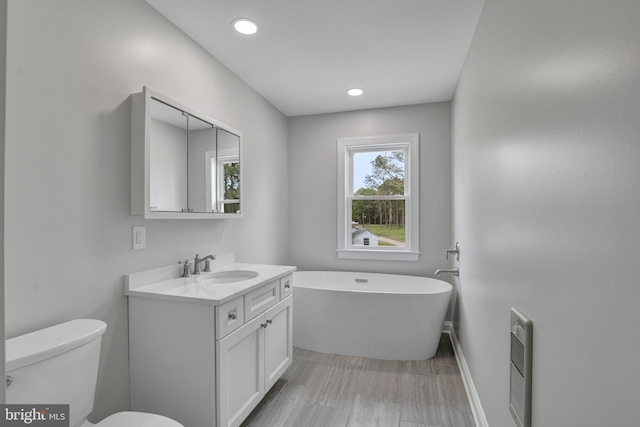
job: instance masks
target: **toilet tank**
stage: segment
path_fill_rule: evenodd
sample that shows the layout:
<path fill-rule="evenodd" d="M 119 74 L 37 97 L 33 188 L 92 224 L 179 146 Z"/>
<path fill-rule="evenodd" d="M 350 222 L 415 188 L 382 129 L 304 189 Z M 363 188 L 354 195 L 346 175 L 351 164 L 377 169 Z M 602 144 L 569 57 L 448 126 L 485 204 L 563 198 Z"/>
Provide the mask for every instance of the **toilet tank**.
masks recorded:
<path fill-rule="evenodd" d="M 11 384 L 6 390 L 6 403 L 27 404 L 70 404 L 70 426 L 75 426 L 85 419 L 92 411 L 96 385 L 100 353 L 101 338 L 106 329 L 106 324 L 102 321 L 90 319 L 78 319 L 6 340 L 6 375 L 10 378 Z"/>

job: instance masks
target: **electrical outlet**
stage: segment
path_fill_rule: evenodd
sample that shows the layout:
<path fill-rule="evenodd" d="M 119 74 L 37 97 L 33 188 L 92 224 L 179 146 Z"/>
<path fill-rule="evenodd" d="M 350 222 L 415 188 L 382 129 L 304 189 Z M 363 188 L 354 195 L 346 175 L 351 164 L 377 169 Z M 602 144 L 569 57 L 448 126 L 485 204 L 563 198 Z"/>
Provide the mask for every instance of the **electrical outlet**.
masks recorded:
<path fill-rule="evenodd" d="M 145 226 L 138 226 L 137 227 L 133 227 L 133 249 L 135 250 L 139 249 L 143 249 L 147 246 L 146 245 Z"/>

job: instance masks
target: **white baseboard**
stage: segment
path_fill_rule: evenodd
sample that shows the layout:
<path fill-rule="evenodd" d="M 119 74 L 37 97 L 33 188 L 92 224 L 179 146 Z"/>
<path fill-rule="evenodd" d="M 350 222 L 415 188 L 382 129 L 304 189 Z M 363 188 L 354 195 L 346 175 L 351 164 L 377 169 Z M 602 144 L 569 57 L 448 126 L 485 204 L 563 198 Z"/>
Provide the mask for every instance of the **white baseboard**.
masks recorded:
<path fill-rule="evenodd" d="M 469 400 L 474 420 L 477 427 L 489 427 L 477 393 L 458 340 L 452 322 L 446 321 L 443 328 L 443 332 L 448 333 L 450 336 L 455 356 Z"/>

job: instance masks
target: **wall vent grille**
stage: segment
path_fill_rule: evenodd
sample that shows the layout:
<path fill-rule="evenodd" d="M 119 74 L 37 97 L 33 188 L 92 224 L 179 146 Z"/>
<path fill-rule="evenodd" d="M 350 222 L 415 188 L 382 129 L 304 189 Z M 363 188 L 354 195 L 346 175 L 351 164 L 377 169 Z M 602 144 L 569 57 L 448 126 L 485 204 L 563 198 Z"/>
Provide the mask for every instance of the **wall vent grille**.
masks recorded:
<path fill-rule="evenodd" d="M 510 359 L 510 392 L 509 409 L 518 427 L 531 427 L 531 372 L 532 340 L 533 328 L 532 321 L 516 308 L 511 308 Z"/>
<path fill-rule="evenodd" d="M 525 359 L 525 350 L 524 346 L 516 337 L 512 332 L 511 337 L 511 361 L 520 374 L 523 378 L 525 373 L 524 367 Z"/>

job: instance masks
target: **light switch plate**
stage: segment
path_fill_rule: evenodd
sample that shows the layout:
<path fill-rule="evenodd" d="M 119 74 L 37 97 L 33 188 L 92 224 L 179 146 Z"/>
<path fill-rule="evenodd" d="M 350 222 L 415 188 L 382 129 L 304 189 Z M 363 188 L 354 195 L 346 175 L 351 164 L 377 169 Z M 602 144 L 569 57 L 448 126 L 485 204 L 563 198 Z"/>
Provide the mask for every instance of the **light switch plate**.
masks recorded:
<path fill-rule="evenodd" d="M 132 236 L 133 240 L 133 245 L 132 245 L 134 250 L 143 249 L 146 247 L 146 235 L 144 226 L 137 226 L 133 228 Z"/>

